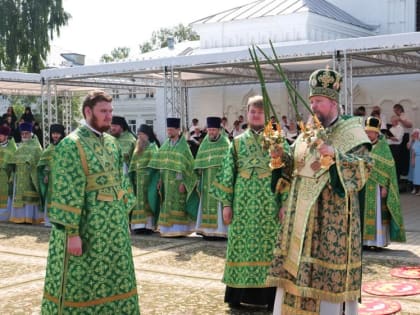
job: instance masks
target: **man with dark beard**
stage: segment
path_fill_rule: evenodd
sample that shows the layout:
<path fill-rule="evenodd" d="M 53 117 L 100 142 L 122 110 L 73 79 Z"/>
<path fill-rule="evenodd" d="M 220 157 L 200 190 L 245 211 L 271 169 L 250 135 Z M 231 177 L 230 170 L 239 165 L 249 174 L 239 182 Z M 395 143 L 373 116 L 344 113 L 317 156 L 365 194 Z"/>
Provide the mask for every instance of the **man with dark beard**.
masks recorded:
<path fill-rule="evenodd" d="M 148 166 L 158 172 L 159 178 L 159 183 L 156 188 L 161 191 L 162 201 L 160 208 L 159 218 L 157 223 L 159 232 L 162 237 L 176 237 L 189 235 L 193 230 L 193 224 L 192 219 L 187 210 L 187 196 L 191 193 L 196 182 L 196 177 L 193 171 L 194 160 L 185 138 L 180 135 L 180 124 L 181 122 L 179 118 L 172 117 L 167 119 L 167 132 L 168 138 L 162 145 L 158 151 L 153 154 Z M 150 187 L 153 191 L 156 187 Z"/>
<path fill-rule="evenodd" d="M 106 133 L 110 127 L 112 116 L 112 97 L 102 91 L 93 91 L 87 95 L 83 103 L 82 110 L 86 124 L 78 128 L 59 143 L 55 157 L 52 178 L 54 188 L 48 213 L 52 226 L 41 314 L 139 314 L 139 306 L 129 230 L 129 213 L 135 203 L 135 196 L 129 188 L 128 177 L 122 174 L 123 157 L 120 147 L 114 137 Z"/>
<path fill-rule="evenodd" d="M 226 285 L 224 301 L 234 308 L 239 306 L 243 303 L 265 306 L 272 310 L 275 293 L 275 287 L 266 285 L 266 278 L 269 266 L 272 259 L 276 236 L 279 229 L 279 206 L 271 189 L 271 181 L 270 156 L 268 152 L 262 149 L 263 133 L 265 120 L 262 96 L 256 96 L 249 99 L 247 116 L 248 128 L 245 132 L 235 138 L 223 160 L 211 192 L 215 198 L 223 203 L 223 220 L 228 227 L 228 241 L 223 281 Z"/>
<path fill-rule="evenodd" d="M 298 314 L 345 315 L 356 315 L 361 291 L 361 231 L 358 193 L 366 182 L 371 166 L 369 155 L 370 142 L 363 129 L 360 117 L 339 116 L 339 97 L 341 78 L 340 73 L 327 69 L 314 71 L 309 80 L 309 96 L 311 109 L 322 124 L 323 128 L 301 133 L 292 146 L 290 152 L 278 152 L 286 165 L 283 176 L 292 179 L 286 207 L 281 209 L 282 226 L 274 252 L 274 257 L 266 283 L 278 287 L 274 314 L 291 315 Z M 318 122 L 314 116 L 314 123 Z"/>
<path fill-rule="evenodd" d="M 11 187 L 12 181 L 12 174 L 11 169 L 8 165 L 8 161 L 12 158 L 16 150 L 16 146 L 15 142 L 13 138 L 9 138 L 11 132 L 11 128 L 6 125 L 2 125 L 0 128 L 0 221 L 7 221 L 9 220 L 12 204 L 12 191 Z"/>
<path fill-rule="evenodd" d="M 155 229 L 158 212 L 158 195 L 156 189 L 151 189 L 151 194 L 148 193 L 150 186 L 156 187 L 156 183 L 152 184 L 152 169 L 147 166 L 153 154 L 158 151 L 160 144 L 153 131 L 153 127 L 143 123 L 139 128 L 137 132 L 138 137 L 135 150 L 131 158 L 131 161 L 129 169 L 129 176 L 133 185 L 137 199 L 136 206 L 133 208 L 130 221 L 132 230 L 139 234 L 151 234 Z"/>
<path fill-rule="evenodd" d="M 38 177 L 40 190 L 40 194 L 42 203 L 42 208 L 44 212 L 44 226 L 51 226 L 48 216 L 47 209 L 48 203 L 51 199 L 52 187 L 50 176 L 52 171 L 54 154 L 56 153 L 55 149 L 59 142 L 65 137 L 64 126 L 60 124 L 51 124 L 50 129 L 50 143 L 47 148 L 43 151 L 37 166 L 38 170 Z"/>
<path fill-rule="evenodd" d="M 124 174 L 127 174 L 130 163 L 131 158 L 136 144 L 136 138 L 130 130 L 127 122 L 125 118 L 121 116 L 117 116 L 113 115 L 111 123 L 110 134 L 116 138 L 121 147 L 122 152 L 124 160 L 123 169 Z"/>
<path fill-rule="evenodd" d="M 42 222 L 42 213 L 39 208 L 40 204 L 39 187 L 37 170 L 36 166 L 42 153 L 42 148 L 37 137 L 32 134 L 32 123 L 24 122 L 19 125 L 22 141 L 18 146 L 16 151 L 7 163 L 12 167 L 14 173 L 13 180 L 13 202 L 9 221 L 16 223 L 26 223 L 37 224 Z"/>
<path fill-rule="evenodd" d="M 223 223 L 222 212 L 222 203 L 210 195 L 210 189 L 217 174 L 220 169 L 222 161 L 229 148 L 230 143 L 228 138 L 221 131 L 221 119 L 218 117 L 207 117 L 207 134 L 200 146 L 194 162 L 194 167 L 200 178 L 199 183 L 200 199 L 196 227 L 196 233 L 202 235 L 206 239 L 226 238 L 227 234 L 227 226 Z"/>

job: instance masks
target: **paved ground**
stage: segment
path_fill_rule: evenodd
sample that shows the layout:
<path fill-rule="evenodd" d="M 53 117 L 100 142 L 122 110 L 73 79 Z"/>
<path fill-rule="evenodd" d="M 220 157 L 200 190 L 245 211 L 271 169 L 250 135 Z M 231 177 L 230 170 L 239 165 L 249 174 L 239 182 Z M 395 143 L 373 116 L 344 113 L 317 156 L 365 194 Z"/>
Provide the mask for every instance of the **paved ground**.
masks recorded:
<path fill-rule="evenodd" d="M 232 311 L 223 303 L 224 286 L 220 281 L 222 275 L 226 243 L 205 241 L 198 237 L 191 237 L 180 239 L 161 239 L 156 234 L 151 236 L 133 236 L 133 248 L 142 314 L 213 314 L 217 315 L 228 314 L 254 314 L 269 315 L 267 311 L 256 309 Z M 19 225 L 0 223 L 0 314 L 39 314 L 47 253 L 49 229 L 37 226 Z M 407 231 L 408 242 L 404 244 L 393 244 L 387 249 L 380 252 L 365 252 L 364 259 L 363 276 L 364 282 L 381 279 L 392 279 L 388 272 L 393 266 L 420 265 L 420 197 L 408 194 L 401 196 Z M 420 295 L 392 299 L 402 304 L 402 314 L 420 314 Z M 370 296 L 363 292 L 363 297 Z"/>

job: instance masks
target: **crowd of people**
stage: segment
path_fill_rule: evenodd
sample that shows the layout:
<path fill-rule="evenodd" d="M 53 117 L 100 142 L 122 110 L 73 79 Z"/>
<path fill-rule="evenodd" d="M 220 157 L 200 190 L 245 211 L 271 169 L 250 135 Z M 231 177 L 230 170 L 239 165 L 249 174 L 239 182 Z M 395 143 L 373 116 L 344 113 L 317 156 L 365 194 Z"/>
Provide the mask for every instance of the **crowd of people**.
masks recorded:
<path fill-rule="evenodd" d="M 362 246 L 368 249 L 385 247 L 392 241 L 406 241 L 399 196 L 398 177 L 406 173 L 413 184 L 413 193 L 420 196 L 420 131 L 416 129 L 404 140 L 413 127 L 400 104 L 395 105 L 391 125 L 387 126 L 379 106 L 367 117 L 341 115 L 339 100 L 341 75 L 333 70 L 321 69 L 311 74 L 309 99 L 311 108 L 329 137 L 312 145 L 307 130 L 300 130 L 295 122 L 283 115 L 280 121 L 270 117 L 273 130 L 281 130 L 286 142 L 269 150 L 263 149 L 265 120 L 262 96 L 250 97 L 247 106 L 247 122 L 241 114 L 230 129 L 226 117 L 207 117 L 204 129 L 195 118 L 185 136 L 182 131 L 181 120 L 175 117 L 166 118 L 167 138 L 161 145 L 150 125 L 142 124 L 134 135 L 124 117 L 113 115 L 112 98 L 103 91 L 91 91 L 83 101 L 82 110 L 86 123 L 66 136 L 62 124 L 52 124 L 50 128 L 50 143 L 44 151 L 34 132 L 34 120 L 29 111 L 17 127 L 21 141 L 15 139 L 13 108 L 9 109 L 0 128 L 0 220 L 18 223 L 44 224 L 51 227 L 51 232 L 42 310 L 43 315 L 78 312 L 86 308 L 93 314 L 139 314 L 137 289 L 130 243 L 130 233 L 143 234 L 160 233 L 160 237 L 182 237 L 195 233 L 208 240 L 228 239 L 223 281 L 226 285 L 225 300 L 233 309 L 245 304 L 263 305 L 277 314 L 356 314 L 361 284 Z M 407 171 L 401 165 L 404 148 L 408 153 Z M 275 158 L 283 161 L 278 168 L 269 162 Z"/>

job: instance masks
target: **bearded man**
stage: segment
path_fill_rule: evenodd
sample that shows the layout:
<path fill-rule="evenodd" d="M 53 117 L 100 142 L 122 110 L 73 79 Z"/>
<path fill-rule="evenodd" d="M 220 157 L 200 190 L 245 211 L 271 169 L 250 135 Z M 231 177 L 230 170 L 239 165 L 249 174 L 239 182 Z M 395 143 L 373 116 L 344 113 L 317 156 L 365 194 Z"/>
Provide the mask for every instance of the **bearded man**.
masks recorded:
<path fill-rule="evenodd" d="M 292 179 L 286 207 L 282 208 L 283 215 L 282 228 L 279 234 L 267 282 L 268 284 L 277 286 L 276 302 L 273 314 L 356 315 L 361 294 L 361 248 L 362 244 L 358 193 L 365 184 L 372 164 L 369 156 L 370 142 L 363 129 L 360 117 L 339 116 L 339 96 L 341 77 L 339 73 L 328 69 L 314 71 L 309 80 L 309 97 L 312 110 L 322 124 L 323 130 L 315 129 L 313 137 L 302 131 L 288 152 L 281 149 L 282 160 L 286 163 L 283 176 Z"/>
<path fill-rule="evenodd" d="M 203 237 L 208 239 L 217 238 L 227 238 L 227 226 L 223 223 L 222 210 L 222 204 L 209 193 L 217 174 L 221 168 L 222 160 L 228 151 L 230 144 L 229 139 L 221 131 L 221 119 L 218 117 L 207 117 L 207 134 L 200 146 L 194 162 L 194 168 L 198 174 L 200 179 L 199 181 L 200 201 L 198 212 L 196 227 L 195 229 L 197 234 L 203 235 Z"/>
<path fill-rule="evenodd" d="M 50 207 L 48 208 L 50 221 L 53 225 L 51 233 L 41 314 L 139 314 L 139 306 L 129 230 L 129 213 L 135 203 L 135 196 L 129 188 L 128 177 L 122 174 L 123 157 L 120 147 L 114 137 L 106 133 L 110 127 L 112 116 L 112 97 L 102 91 L 92 91 L 85 98 L 82 109 L 86 124 L 78 128 L 59 143 L 56 149 L 54 165 L 52 172 L 53 190 Z"/>

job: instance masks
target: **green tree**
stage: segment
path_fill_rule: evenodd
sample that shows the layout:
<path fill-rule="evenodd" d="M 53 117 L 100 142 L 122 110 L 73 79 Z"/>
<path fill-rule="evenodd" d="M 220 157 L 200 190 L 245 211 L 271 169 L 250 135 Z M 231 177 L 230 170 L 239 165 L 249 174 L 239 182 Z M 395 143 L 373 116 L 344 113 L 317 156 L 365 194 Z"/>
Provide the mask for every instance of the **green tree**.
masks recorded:
<path fill-rule="evenodd" d="M 128 57 L 130 52 L 130 48 L 126 47 L 116 47 L 118 48 L 114 48 L 109 55 L 107 54 L 102 55 L 100 59 L 100 61 L 105 63 L 122 60 L 127 58 Z"/>
<path fill-rule="evenodd" d="M 157 31 L 153 31 L 152 35 L 149 41 L 144 42 L 144 43 L 139 45 L 140 52 L 143 53 L 166 47 L 167 47 L 168 43 L 167 42 L 169 37 L 173 37 L 176 43 L 177 43 L 189 40 L 193 41 L 194 40 L 198 40 L 199 38 L 198 34 L 192 30 L 192 28 L 188 26 L 185 26 L 181 23 L 176 26 L 172 28 L 161 28 Z"/>
<path fill-rule="evenodd" d="M 62 0 L 0 0 L 0 70 L 22 70 L 37 73 L 44 67 L 44 63 L 50 50 L 50 42 L 53 38 L 55 33 L 59 35 L 61 27 L 67 24 L 70 15 L 64 11 Z"/>

